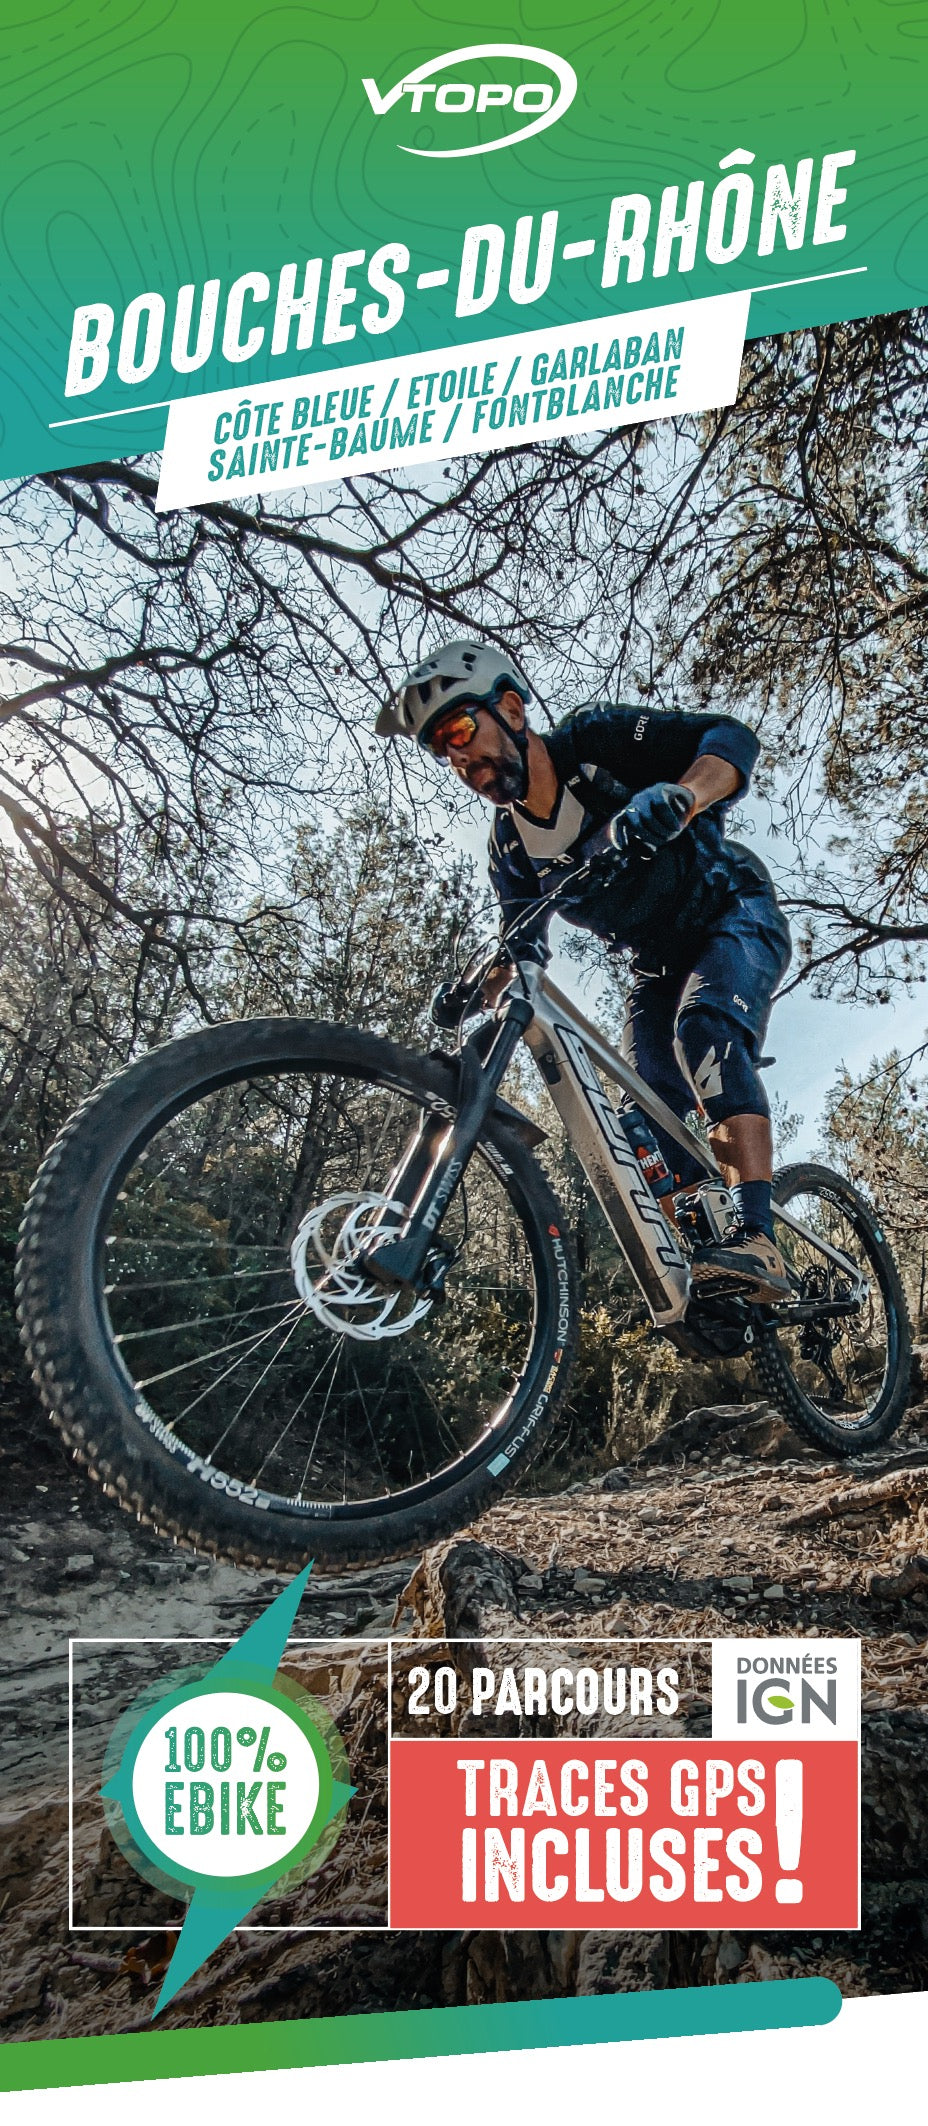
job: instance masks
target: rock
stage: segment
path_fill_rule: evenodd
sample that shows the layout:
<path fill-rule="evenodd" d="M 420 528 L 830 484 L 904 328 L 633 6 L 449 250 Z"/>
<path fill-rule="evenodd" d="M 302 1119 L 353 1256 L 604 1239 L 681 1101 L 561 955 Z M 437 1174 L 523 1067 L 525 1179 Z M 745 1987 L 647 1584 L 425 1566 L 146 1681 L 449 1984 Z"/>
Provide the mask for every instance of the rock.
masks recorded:
<path fill-rule="evenodd" d="M 27 1969 L 9 1999 L 8 2007 L 16 2017 L 39 2007 L 45 1990 L 46 1976 L 41 1965 Z"/>
<path fill-rule="evenodd" d="M 867 1584 L 869 1593 L 879 1598 L 896 1599 L 916 1592 L 928 1585 L 928 1558 L 920 1554 L 915 1554 L 907 1559 L 898 1573 L 884 1576 L 874 1571 L 869 1574 Z"/>
<path fill-rule="evenodd" d="M 670 1958 L 669 1936 L 659 1933 L 590 1932 L 582 1937 L 577 1966 L 576 1991 L 579 1996 L 639 1991 L 665 1987 L 668 1981 Z"/>
<path fill-rule="evenodd" d="M 799 1455 L 811 1459 L 815 1450 L 810 1447 L 806 1448 L 781 1415 L 771 1408 L 744 1429 L 739 1436 L 738 1444 L 741 1454 L 760 1462 L 782 1462 L 795 1460 Z"/>
<path fill-rule="evenodd" d="M 391 1604 L 385 1608 L 376 1612 L 368 1619 L 363 1628 L 365 1634 L 376 1635 L 380 1634 L 390 1636 L 393 1628 L 395 1612 L 395 1605 Z"/>
<path fill-rule="evenodd" d="M 67 1557 L 63 1569 L 64 1573 L 69 1576 L 85 1575 L 93 1572 L 95 1564 L 94 1553 L 76 1553 Z"/>
<path fill-rule="evenodd" d="M 425 1635 L 480 1642 L 484 1636 L 499 1635 L 497 1624 L 506 1624 L 517 1610 L 517 1589 L 529 1570 L 527 1561 L 472 1539 L 452 1539 L 425 1552 L 399 1600 L 397 1616 L 408 1609 Z"/>
<path fill-rule="evenodd" d="M 913 1348 L 912 1359 L 912 1393 L 915 1400 L 928 1393 L 928 1344 L 916 1343 Z"/>
<path fill-rule="evenodd" d="M 782 1584 L 777 1583 L 763 1588 L 763 1599 L 767 1600 L 778 1601 L 786 1599 L 786 1590 Z"/>
<path fill-rule="evenodd" d="M 581 1594 L 594 1595 L 602 1593 L 607 1585 L 607 1581 L 604 1577 L 591 1573 L 583 1567 L 574 1572 L 574 1589 Z"/>
<path fill-rule="evenodd" d="M 617 1340 L 612 1376 L 612 1406 L 608 1421 L 607 1444 L 612 1454 L 623 1459 L 643 1453 L 661 1457 L 659 1436 L 685 1422 L 691 1412 L 720 1404 L 723 1397 L 732 1401 L 740 1396 L 746 1403 L 757 1389 L 747 1358 L 694 1361 L 674 1352 L 654 1336 L 642 1337 L 638 1331 Z"/>
<path fill-rule="evenodd" d="M 755 1942 L 751 1948 L 749 1958 L 750 1971 L 755 1978 L 764 1981 L 780 1981 L 790 1972 L 787 1960 L 775 1958 L 760 1944 Z M 821 1947 L 820 1938 L 816 1946 Z"/>
<path fill-rule="evenodd" d="M 753 1592 L 753 1578 L 749 1576 L 736 1576 L 722 1580 L 722 1585 L 726 1591 L 735 1594 L 749 1594 Z"/>
<path fill-rule="evenodd" d="M 766 1401 L 740 1404 L 728 1403 L 691 1407 L 671 1423 L 643 1449 L 638 1458 L 644 1466 L 655 1462 L 674 1462 L 713 1443 L 722 1442 L 727 1450 L 732 1444 L 739 1445 L 739 1440 L 732 1441 L 731 1435 L 771 1415 L 770 1405 Z"/>

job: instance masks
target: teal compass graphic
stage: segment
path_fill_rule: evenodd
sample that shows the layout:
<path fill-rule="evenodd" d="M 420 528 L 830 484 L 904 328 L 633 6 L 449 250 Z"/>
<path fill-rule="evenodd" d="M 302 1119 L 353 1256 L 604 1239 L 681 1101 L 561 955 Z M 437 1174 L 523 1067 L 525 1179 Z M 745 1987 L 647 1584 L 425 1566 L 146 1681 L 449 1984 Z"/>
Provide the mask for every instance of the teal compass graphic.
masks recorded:
<path fill-rule="evenodd" d="M 165 1891 L 190 1897 L 187 1915 L 154 2011 L 156 2016 L 212 1952 L 274 1886 L 294 1887 L 326 1861 L 342 1828 L 352 1793 L 344 1744 L 323 1708 L 295 1683 L 277 1672 L 311 1569 L 309 1565 L 205 1675 L 180 1677 L 135 1701 L 116 1726 L 107 1751 L 102 1799 L 111 1833 L 136 1871 Z"/>

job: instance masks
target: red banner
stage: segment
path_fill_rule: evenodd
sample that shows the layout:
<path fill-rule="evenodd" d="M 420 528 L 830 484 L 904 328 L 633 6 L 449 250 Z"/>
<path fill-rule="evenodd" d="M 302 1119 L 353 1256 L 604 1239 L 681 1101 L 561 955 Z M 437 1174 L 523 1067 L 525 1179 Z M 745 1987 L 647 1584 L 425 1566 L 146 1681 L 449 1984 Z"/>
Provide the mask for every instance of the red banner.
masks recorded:
<path fill-rule="evenodd" d="M 404 1739 L 391 1742 L 390 1924 L 407 1928 L 670 1928 L 750 1926 L 763 1929 L 856 1928 L 859 1916 L 858 1745 L 850 1741 L 728 1743 L 647 1738 L 629 1743 L 522 1739 L 499 1744 L 468 1738 L 464 1741 Z"/>

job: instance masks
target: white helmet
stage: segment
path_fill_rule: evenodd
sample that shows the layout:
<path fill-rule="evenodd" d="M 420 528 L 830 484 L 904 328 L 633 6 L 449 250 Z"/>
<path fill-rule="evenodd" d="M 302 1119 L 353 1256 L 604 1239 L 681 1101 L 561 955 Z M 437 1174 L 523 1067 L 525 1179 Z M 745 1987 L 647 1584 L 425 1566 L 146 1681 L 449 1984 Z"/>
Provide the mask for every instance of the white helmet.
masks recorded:
<path fill-rule="evenodd" d="M 526 703 L 530 698 L 530 690 L 511 659 L 498 651 L 472 640 L 458 640 L 447 643 L 408 673 L 392 702 L 381 710 L 375 724 L 376 733 L 385 738 L 398 736 L 425 741 L 430 727 L 456 703 L 471 704 L 494 711 L 500 698 L 511 687 Z"/>

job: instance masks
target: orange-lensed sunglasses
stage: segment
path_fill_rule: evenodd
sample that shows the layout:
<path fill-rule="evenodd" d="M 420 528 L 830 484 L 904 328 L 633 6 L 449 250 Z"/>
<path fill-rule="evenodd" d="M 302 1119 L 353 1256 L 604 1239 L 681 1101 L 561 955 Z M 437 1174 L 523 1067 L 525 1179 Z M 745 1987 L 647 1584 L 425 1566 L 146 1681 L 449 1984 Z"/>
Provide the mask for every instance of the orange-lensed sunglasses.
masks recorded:
<path fill-rule="evenodd" d="M 473 740 L 478 727 L 476 714 L 470 710 L 456 708 L 451 710 L 432 727 L 423 739 L 423 744 L 439 758 L 445 758 L 449 749 L 463 749 Z"/>

